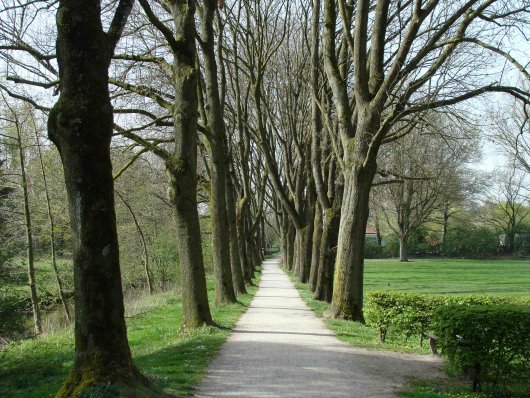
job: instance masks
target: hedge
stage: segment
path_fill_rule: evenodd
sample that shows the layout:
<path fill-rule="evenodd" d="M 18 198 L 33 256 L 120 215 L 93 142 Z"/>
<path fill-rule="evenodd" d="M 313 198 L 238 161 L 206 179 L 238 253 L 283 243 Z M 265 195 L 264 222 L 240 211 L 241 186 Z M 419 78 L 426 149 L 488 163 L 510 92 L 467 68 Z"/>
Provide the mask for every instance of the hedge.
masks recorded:
<path fill-rule="evenodd" d="M 523 384 L 528 381 L 530 374 L 530 307 L 523 305 L 479 305 L 467 306 L 455 304 L 440 307 L 435 313 L 434 332 L 437 338 L 437 342 L 452 366 L 460 368 L 472 378 L 474 391 L 481 391 L 484 383 L 488 383 L 489 390 L 494 390 L 505 381 L 517 381 Z"/>
<path fill-rule="evenodd" d="M 462 306 L 504 304 L 519 304 L 526 305 L 530 304 L 530 297 L 521 298 L 497 296 L 482 296 L 478 295 L 466 296 L 431 295 L 427 294 L 395 292 L 370 292 L 368 296 L 365 308 L 365 317 L 367 324 L 379 328 L 380 342 L 384 342 L 388 331 L 407 336 L 417 335 L 422 343 L 423 337 L 433 329 L 433 318 L 437 309 L 449 305 L 458 305 Z"/>

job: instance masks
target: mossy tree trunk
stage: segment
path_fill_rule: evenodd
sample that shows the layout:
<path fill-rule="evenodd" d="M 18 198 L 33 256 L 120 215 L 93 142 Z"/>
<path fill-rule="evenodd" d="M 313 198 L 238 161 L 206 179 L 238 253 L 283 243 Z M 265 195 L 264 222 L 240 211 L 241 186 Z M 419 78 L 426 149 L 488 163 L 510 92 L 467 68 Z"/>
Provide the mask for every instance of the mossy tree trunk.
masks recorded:
<path fill-rule="evenodd" d="M 193 328 L 213 323 L 208 302 L 197 201 L 197 116 L 198 99 L 197 95 L 198 73 L 196 62 L 197 53 L 195 41 L 196 30 L 195 25 L 195 1 L 189 1 L 171 1 L 171 9 L 175 30 L 175 37 L 180 40 L 176 42 L 171 41 L 174 58 L 174 71 L 173 84 L 175 95 L 173 115 L 175 147 L 172 155 L 166 162 L 166 167 L 170 180 L 169 196 L 173 206 L 176 225 L 180 265 L 183 308 L 183 327 Z"/>
<path fill-rule="evenodd" d="M 331 305 L 328 311 L 328 315 L 334 318 L 349 319 L 356 321 L 364 322 L 363 310 L 364 241 L 369 209 L 369 202 L 370 190 L 376 170 L 375 161 L 365 167 L 355 165 L 344 172 L 344 196 L 341 208 L 341 217 L 339 230 L 336 265 L 333 288 L 333 296 Z"/>
<path fill-rule="evenodd" d="M 229 231 L 226 198 L 227 166 L 226 147 L 225 148 L 226 134 L 219 89 L 218 72 L 215 50 L 215 38 L 213 24 L 218 1 L 206 0 L 203 4 L 201 16 L 201 46 L 204 59 L 204 77 L 206 100 L 205 114 L 207 118 L 208 136 L 208 146 L 211 163 L 211 170 L 210 179 L 211 183 L 209 208 L 211 213 L 212 229 L 213 262 L 215 271 L 216 291 L 215 303 L 232 303 L 237 301 L 233 286 L 230 252 Z"/>
<path fill-rule="evenodd" d="M 197 158 L 198 104 L 198 77 L 195 18 L 196 4 L 195 0 L 169 0 L 165 2 L 173 20 L 174 30 L 167 27 L 156 15 L 151 8 L 148 0 L 138 0 L 152 25 L 163 35 L 173 55 L 173 75 L 174 105 L 167 104 L 166 108 L 173 114 L 174 148 L 172 153 L 156 146 L 150 145 L 143 140 L 142 144 L 150 149 L 165 162 L 169 181 L 168 194 L 176 223 L 176 234 L 179 252 L 182 302 L 183 302 L 183 327 L 188 328 L 200 327 L 205 324 L 213 324 L 208 302 L 205 273 L 202 250 L 200 226 L 197 205 Z"/>
<path fill-rule="evenodd" d="M 132 1 L 120 1 L 108 32 L 104 32 L 101 21 L 101 3 L 95 0 L 61 0 L 57 12 L 57 52 L 61 85 L 60 97 L 50 113 L 48 123 L 49 137 L 58 147 L 63 165 L 72 230 L 75 298 L 75 353 L 73 369 L 56 396 L 61 397 L 77 396 L 82 393 L 91 394 L 91 389 L 103 386 L 119 395 L 129 396 L 143 392 L 147 397 L 150 393 L 149 383 L 139 372 L 132 361 L 126 333 L 117 236 L 110 146 L 113 129 L 113 114 L 108 87 L 108 70 L 113 52 L 132 7 Z"/>

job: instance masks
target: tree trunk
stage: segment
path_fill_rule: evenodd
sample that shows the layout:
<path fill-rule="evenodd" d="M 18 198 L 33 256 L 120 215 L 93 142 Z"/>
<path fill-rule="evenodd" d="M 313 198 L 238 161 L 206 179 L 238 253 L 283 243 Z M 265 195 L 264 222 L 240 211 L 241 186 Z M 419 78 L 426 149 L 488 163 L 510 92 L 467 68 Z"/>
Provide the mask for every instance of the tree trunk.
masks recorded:
<path fill-rule="evenodd" d="M 108 87 L 108 70 L 115 43 L 110 43 L 113 35 L 102 31 L 100 0 L 61 0 L 57 13 L 57 26 L 58 30 L 57 49 L 61 93 L 58 101 L 50 112 L 48 126 L 50 139 L 58 146 L 63 165 L 72 230 L 75 297 L 75 353 L 73 369 L 56 397 L 67 397 L 78 396 L 82 393 L 88 396 L 96 389 L 114 390 L 117 395 L 129 396 L 136 395 L 152 396 L 148 380 L 141 375 L 133 363 L 127 339 L 120 270 L 118 240 L 117 236 L 110 145 L 113 129 L 113 114 Z M 112 27 L 119 30 L 125 23 L 122 13 L 128 15 L 133 3 L 120 2 Z M 120 20 L 121 26 L 113 26 L 116 20 Z"/>
<path fill-rule="evenodd" d="M 238 249 L 239 249 L 241 265 L 243 277 L 245 284 L 249 286 L 253 286 L 253 282 L 251 277 L 250 266 L 250 261 L 248 256 L 248 252 L 246 239 L 245 226 L 245 222 L 246 202 L 249 200 L 244 196 L 238 203 L 236 209 L 236 224 L 238 244 Z"/>
<path fill-rule="evenodd" d="M 197 95 L 198 75 L 196 60 L 197 55 L 195 41 L 195 2 L 191 1 L 187 8 L 173 2 L 171 10 L 177 36 L 181 37 L 184 45 L 180 51 L 174 51 L 174 65 L 173 84 L 175 96 L 175 104 L 173 117 L 175 146 L 172 156 L 166 163 L 166 168 L 170 181 L 168 192 L 176 223 L 176 233 L 178 242 L 183 310 L 183 328 L 193 328 L 213 323 L 208 302 L 201 239 L 200 225 L 197 207 L 197 115 L 198 99 Z"/>
<path fill-rule="evenodd" d="M 230 253 L 229 230 L 226 200 L 226 191 L 227 173 L 226 166 L 225 129 L 219 92 L 217 66 L 215 51 L 215 41 L 213 27 L 213 22 L 218 1 L 204 0 L 201 14 L 202 38 L 201 44 L 204 60 L 204 76 L 207 105 L 205 110 L 207 115 L 207 123 L 210 135 L 208 139 L 208 146 L 211 163 L 210 188 L 210 201 L 209 205 L 212 224 L 212 234 L 213 262 L 215 271 L 216 291 L 215 301 L 217 304 L 232 303 L 237 302 L 232 281 L 232 271 L 230 261 Z"/>
<path fill-rule="evenodd" d="M 379 221 L 379 216 L 378 218 L 377 212 L 375 216 L 375 220 L 376 238 L 377 246 L 382 246 L 382 238 Z"/>
<path fill-rule="evenodd" d="M 309 283 L 310 289 L 314 292 L 316 288 L 319 270 L 320 258 L 320 250 L 322 231 L 322 210 L 319 204 L 317 203 L 315 211 L 312 243 L 311 266 L 310 274 L 309 279 Z"/>
<path fill-rule="evenodd" d="M 49 194 L 49 190 L 47 182 L 47 178 L 39 138 L 37 132 L 35 132 L 35 136 L 41 169 L 41 173 L 43 178 L 44 188 L 47 210 L 48 219 L 50 226 L 50 245 L 52 266 L 53 268 L 57 284 L 59 296 L 68 322 L 71 322 L 71 317 L 60 276 L 58 271 L 56 258 L 55 237 L 55 222 L 51 206 L 51 202 Z"/>
<path fill-rule="evenodd" d="M 311 266 L 312 261 L 311 257 L 312 253 L 313 222 L 312 218 L 311 216 L 311 222 L 307 223 L 307 224 L 304 228 L 300 230 L 299 249 L 299 260 L 298 264 L 299 270 L 299 274 L 298 274 L 300 282 L 305 283 L 309 282 L 309 277 Z"/>
<path fill-rule="evenodd" d="M 231 261 L 230 262 L 232 269 L 233 288 L 236 294 L 246 294 L 245 282 L 243 278 L 243 271 L 241 262 L 238 235 L 236 223 L 236 212 L 234 200 L 234 192 L 231 178 L 231 175 L 227 175 L 226 195 L 227 213 L 229 224 L 230 257 Z"/>
<path fill-rule="evenodd" d="M 334 274 L 338 235 L 340 223 L 340 209 L 330 208 L 324 212 L 323 218 L 319 264 L 319 272 L 317 278 L 317 283 L 314 296 L 316 300 L 331 302 L 333 291 L 333 276 Z"/>
<path fill-rule="evenodd" d="M 408 262 L 408 251 L 407 246 L 408 240 L 404 235 L 400 234 L 399 238 L 400 248 L 400 262 Z"/>
<path fill-rule="evenodd" d="M 287 265 L 287 269 L 293 271 L 295 266 L 294 262 L 295 258 L 295 230 L 294 226 L 291 221 L 289 224 L 287 238 L 287 248 L 288 246 L 287 253 L 288 261 Z"/>
<path fill-rule="evenodd" d="M 43 333 L 40 312 L 38 305 L 38 298 L 35 277 L 34 258 L 33 235 L 32 224 L 29 200 L 29 192 L 26 172 L 25 157 L 21 133 L 22 126 L 19 124 L 18 119 L 15 114 L 16 123 L 17 143 L 19 154 L 21 183 L 23 194 L 25 225 L 27 261 L 28 284 L 30 288 L 30 297 L 34 321 L 34 330 L 36 335 Z"/>
<path fill-rule="evenodd" d="M 365 166 L 354 164 L 344 172 L 344 193 L 341 214 L 338 242 L 336 265 L 332 303 L 327 314 L 333 318 L 347 319 L 364 322 L 364 318 L 362 309 L 363 305 L 364 240 L 369 208 L 369 198 L 371 186 L 376 170 L 375 161 Z"/>

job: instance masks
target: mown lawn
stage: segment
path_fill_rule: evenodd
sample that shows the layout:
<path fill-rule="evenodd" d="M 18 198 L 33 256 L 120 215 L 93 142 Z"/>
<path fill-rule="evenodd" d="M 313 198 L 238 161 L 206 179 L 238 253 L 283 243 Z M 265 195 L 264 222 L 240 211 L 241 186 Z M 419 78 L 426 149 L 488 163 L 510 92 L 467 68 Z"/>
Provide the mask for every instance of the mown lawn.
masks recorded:
<path fill-rule="evenodd" d="M 530 260 L 484 260 L 450 259 L 414 259 L 407 263 L 401 263 L 396 259 L 374 260 L 370 259 L 365 261 L 365 291 L 384 290 L 418 292 L 438 294 L 485 294 L 519 296 L 524 295 L 530 295 Z"/>
<path fill-rule="evenodd" d="M 250 288 L 249 294 L 239 297 L 239 303 L 225 306 L 212 306 L 212 314 L 218 327 L 205 327 L 192 332 L 184 333 L 179 330 L 181 323 L 181 302 L 176 292 L 166 292 L 144 297 L 134 308 L 134 315 L 127 319 L 129 341 L 135 362 L 141 371 L 166 392 L 182 396 L 190 396 L 194 387 L 201 379 L 210 359 L 215 355 L 239 318 L 246 310 L 257 288 Z M 71 366 L 73 358 L 73 332 L 71 328 L 66 330 L 45 334 L 37 338 L 11 344 L 0 352 L 0 398 L 41 398 L 54 397 Z M 209 297 L 214 299 L 213 281 L 208 280 Z"/>

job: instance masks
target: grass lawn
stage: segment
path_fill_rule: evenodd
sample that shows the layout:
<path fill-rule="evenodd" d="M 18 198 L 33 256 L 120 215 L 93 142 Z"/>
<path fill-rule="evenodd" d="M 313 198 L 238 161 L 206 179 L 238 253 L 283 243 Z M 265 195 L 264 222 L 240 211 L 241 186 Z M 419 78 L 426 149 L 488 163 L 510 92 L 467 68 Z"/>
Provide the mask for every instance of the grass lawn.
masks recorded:
<path fill-rule="evenodd" d="M 530 295 L 530 260 L 477 260 L 445 259 L 438 258 L 436 259 L 414 259 L 407 263 L 401 263 L 396 259 L 374 260 L 370 259 L 365 261 L 365 291 L 384 290 L 418 292 L 437 294 L 456 294 L 460 295 L 473 294 L 485 294 L 519 296 L 524 295 Z"/>
<path fill-rule="evenodd" d="M 438 294 L 456 294 L 460 295 L 477 294 L 507 295 L 512 296 L 530 296 L 530 261 L 514 260 L 472 260 L 438 259 L 416 259 L 406 263 L 401 263 L 396 259 L 387 259 L 383 260 L 365 260 L 365 292 L 386 290 Z M 429 354 L 428 344 L 421 348 L 416 337 L 406 338 L 389 334 L 384 344 L 380 344 L 378 329 L 350 321 L 340 320 L 324 319 L 326 326 L 335 333 L 338 338 L 355 346 L 376 349 Z M 449 382 L 437 385 L 431 385 L 420 381 L 412 382 L 410 390 L 399 392 L 403 397 L 414 398 L 474 398 L 485 397 L 481 394 L 475 394 L 460 382 L 456 383 Z M 290 273 L 291 278 L 295 284 L 302 298 L 318 317 L 322 317 L 330 304 L 314 300 L 308 285 L 300 283 L 294 275 Z"/>
<path fill-rule="evenodd" d="M 134 315 L 127 319 L 128 334 L 129 342 L 135 362 L 141 371 L 151 379 L 166 392 L 184 396 L 190 396 L 194 387 L 201 379 L 210 359 L 215 355 L 239 318 L 246 310 L 257 288 L 252 288 L 247 295 L 239 297 L 240 303 L 224 306 L 215 306 L 211 303 L 212 314 L 219 327 L 205 327 L 189 333 L 179 332 L 181 321 L 181 303 L 176 292 L 166 292 L 144 297 L 140 303 L 134 306 Z M 37 398 L 54 397 L 73 363 L 73 333 L 71 329 L 45 334 L 37 338 L 11 344 L 0 352 L 0 398 Z M 214 298 L 213 281 L 209 279 L 208 286 L 209 297 Z"/>

